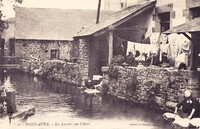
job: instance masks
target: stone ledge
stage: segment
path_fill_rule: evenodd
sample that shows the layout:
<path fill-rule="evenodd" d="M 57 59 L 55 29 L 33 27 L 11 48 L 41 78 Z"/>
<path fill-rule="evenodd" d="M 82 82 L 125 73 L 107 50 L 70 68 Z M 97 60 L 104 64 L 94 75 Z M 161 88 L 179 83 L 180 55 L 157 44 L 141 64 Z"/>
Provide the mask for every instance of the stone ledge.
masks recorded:
<path fill-rule="evenodd" d="M 165 107 L 169 108 L 173 108 L 175 104 L 174 102 L 178 102 L 182 100 L 184 89 L 189 88 L 194 91 L 196 90 L 197 91 L 200 83 L 197 76 L 199 76 L 200 74 L 199 72 L 188 71 L 188 70 L 178 72 L 177 70 L 170 70 L 158 67 L 148 67 L 144 69 L 138 69 L 135 67 L 130 67 L 126 66 L 124 67 L 115 65 L 114 68 L 118 71 L 116 76 L 110 76 L 110 73 L 108 73 L 109 68 L 108 66 L 102 67 L 103 74 L 104 80 L 108 82 L 107 84 L 108 86 L 108 93 L 115 96 L 120 96 L 120 98 L 124 98 L 135 102 L 139 102 L 144 104 L 149 103 L 153 105 L 151 106 L 157 106 L 161 109 L 165 109 Z M 187 79 L 188 83 L 185 81 Z M 199 96 L 194 96 L 197 97 Z"/>

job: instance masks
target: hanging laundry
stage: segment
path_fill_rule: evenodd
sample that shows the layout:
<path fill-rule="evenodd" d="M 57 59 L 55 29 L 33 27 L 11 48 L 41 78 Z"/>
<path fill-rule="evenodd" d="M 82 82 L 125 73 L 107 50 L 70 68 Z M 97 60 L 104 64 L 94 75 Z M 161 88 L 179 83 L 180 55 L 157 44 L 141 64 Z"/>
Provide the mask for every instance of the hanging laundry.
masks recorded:
<path fill-rule="evenodd" d="M 160 34 L 158 33 L 151 33 L 150 36 L 150 43 L 152 44 L 156 44 L 159 38 Z"/>
<path fill-rule="evenodd" d="M 180 50 L 181 46 L 180 45 L 182 41 L 181 42 L 180 36 L 179 38 L 177 34 L 176 38 L 173 34 L 173 36 L 169 35 L 169 47 L 168 56 L 169 58 L 173 58 L 173 60 L 176 56 L 177 58 L 177 55 L 181 53 L 181 48 Z"/>
<path fill-rule="evenodd" d="M 187 65 L 186 61 L 187 62 L 188 55 L 187 54 L 187 53 L 184 52 L 180 54 L 175 58 L 175 67 L 177 67 L 177 69 L 180 65 L 181 64 L 186 64 L 186 67 Z"/>
<path fill-rule="evenodd" d="M 182 35 L 174 34 L 175 35 L 170 35 L 169 38 L 170 38 L 169 42 L 168 57 L 168 58 L 173 59 L 174 59 L 175 68 L 176 67 L 178 68 L 181 63 L 185 64 L 187 67 L 189 63 L 188 60 L 188 58 L 190 50 L 190 46 L 191 44 L 189 40 L 187 39 Z"/>
<path fill-rule="evenodd" d="M 160 37 L 160 43 L 163 44 L 168 44 L 168 36 L 165 34 L 161 34 Z"/>
<path fill-rule="evenodd" d="M 127 51 L 126 55 L 128 55 L 129 52 L 133 53 L 134 55 L 135 51 L 135 43 L 133 42 L 128 41 L 127 46 Z"/>
<path fill-rule="evenodd" d="M 186 51 L 189 52 L 190 50 L 190 48 L 191 42 L 187 41 L 184 41 L 181 45 L 181 49 L 182 51 Z"/>
<path fill-rule="evenodd" d="M 127 55 L 128 53 L 128 52 L 132 52 L 134 54 L 137 49 L 140 53 L 143 53 L 148 54 L 151 50 L 152 52 L 153 45 L 151 44 L 145 44 L 139 43 L 128 41 L 127 50 Z"/>

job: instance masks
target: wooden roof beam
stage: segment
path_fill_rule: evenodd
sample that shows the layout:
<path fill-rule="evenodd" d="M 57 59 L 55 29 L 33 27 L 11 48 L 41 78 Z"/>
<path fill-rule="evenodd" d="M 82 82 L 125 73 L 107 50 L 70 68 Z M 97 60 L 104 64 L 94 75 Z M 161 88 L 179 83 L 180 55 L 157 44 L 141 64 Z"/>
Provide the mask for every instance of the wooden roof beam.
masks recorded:
<path fill-rule="evenodd" d="M 132 27 L 124 27 L 114 28 L 114 30 L 128 30 L 139 31 L 140 30 L 147 31 L 147 28 L 134 26 L 130 26 Z"/>
<path fill-rule="evenodd" d="M 92 32 L 94 33 L 89 35 L 97 36 L 101 35 L 107 31 L 109 26 L 113 26 L 114 28 L 117 27 L 122 24 L 135 17 L 147 10 L 149 9 L 153 9 L 155 6 L 156 1 L 153 1 L 153 2 L 145 6 L 140 9 L 135 11 L 136 12 L 133 12 L 129 15 L 123 18 L 116 21 L 107 27 L 101 29 L 95 32 Z"/>

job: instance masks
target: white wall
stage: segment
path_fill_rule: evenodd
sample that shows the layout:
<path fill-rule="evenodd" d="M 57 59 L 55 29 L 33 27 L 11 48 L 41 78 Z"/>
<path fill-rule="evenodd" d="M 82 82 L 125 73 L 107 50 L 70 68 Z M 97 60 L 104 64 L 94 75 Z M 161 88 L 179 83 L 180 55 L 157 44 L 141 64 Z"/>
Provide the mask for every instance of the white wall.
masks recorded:
<path fill-rule="evenodd" d="M 183 17 L 183 9 L 187 8 L 186 7 L 186 0 L 182 0 L 181 2 L 176 0 L 176 1 L 173 2 L 173 9 L 175 12 L 175 19 L 173 19 L 172 24 L 173 28 L 175 26 L 177 26 L 186 22 L 186 17 Z"/>
<path fill-rule="evenodd" d="M 168 4 L 178 1 L 176 2 L 180 2 L 180 0 L 157 0 L 157 6 L 159 6 Z M 181 1 L 182 1 L 183 0 L 181 0 Z"/>
<path fill-rule="evenodd" d="M 105 10 L 113 10 L 118 11 L 122 9 L 121 7 L 121 3 L 125 3 L 123 4 L 128 6 L 126 7 L 136 4 L 138 4 L 140 0 L 103 0 L 102 3 L 102 9 Z"/>
<path fill-rule="evenodd" d="M 171 24 L 171 28 L 177 26 L 186 22 L 186 17 L 183 17 L 183 9 L 187 8 L 186 7 L 186 0 L 157 0 L 156 6 L 158 7 L 159 6 L 171 4 L 173 3 L 173 10 L 171 11 L 175 11 L 175 18 L 172 19 Z M 103 3 L 110 2 L 110 7 L 104 9 L 111 10 L 120 10 L 120 2 L 127 2 L 127 6 L 129 6 L 143 2 L 149 0 L 103 0 Z M 150 18 L 150 21 L 148 27 L 147 34 L 146 32 L 145 37 L 149 37 L 150 35 L 150 39 L 154 42 L 156 42 L 158 39 L 159 33 L 152 32 L 152 28 L 156 27 L 155 26 L 155 21 L 153 21 L 153 13 Z M 177 37 L 177 36 L 175 33 L 174 35 L 170 35 L 169 37 L 171 41 L 175 41 Z"/>
<path fill-rule="evenodd" d="M 176 0 L 157 0 L 156 6 L 158 7 L 159 6 L 171 4 L 173 3 L 173 11 L 175 11 L 175 18 L 172 19 L 172 21 L 171 28 L 172 28 L 181 24 L 185 23 L 186 21 L 186 17 L 183 17 L 183 9 L 187 8 L 186 7 L 186 0 L 180 0 L 182 1 Z M 155 27 L 155 21 L 153 21 L 153 17 L 152 15 L 151 21 L 149 25 L 148 30 L 146 34 L 146 37 L 151 36 L 152 41 L 153 40 L 157 40 L 158 38 L 159 33 L 152 32 L 152 28 Z M 173 41 L 174 41 L 177 36 L 176 34 L 172 35 L 169 35 L 170 40 Z"/>

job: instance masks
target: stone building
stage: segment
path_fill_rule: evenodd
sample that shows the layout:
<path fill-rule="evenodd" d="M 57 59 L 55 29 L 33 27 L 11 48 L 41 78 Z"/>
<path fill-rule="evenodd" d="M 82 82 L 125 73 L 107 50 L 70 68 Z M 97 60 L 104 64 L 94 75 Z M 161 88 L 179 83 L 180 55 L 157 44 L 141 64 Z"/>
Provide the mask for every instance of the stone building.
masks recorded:
<path fill-rule="evenodd" d="M 183 94 L 186 89 L 189 89 L 193 91 L 195 97 L 200 98 L 199 89 L 199 72 L 200 71 L 196 72 L 199 64 L 198 60 L 199 56 L 200 28 L 200 20 L 199 16 L 200 12 L 200 0 L 184 0 L 180 1 L 170 0 L 157 0 L 156 3 L 150 1 L 149 5 L 154 4 L 152 8 L 153 11 L 147 11 L 149 16 L 145 26 L 141 23 L 145 21 L 143 16 L 138 22 L 135 18 L 132 22 L 137 22 L 134 24 L 140 27 L 146 27 L 146 31 L 143 33 L 145 38 L 150 37 L 151 43 L 156 44 L 161 46 L 164 43 L 161 39 L 162 35 L 167 34 L 169 44 L 176 46 L 181 42 L 191 42 L 191 54 L 190 52 L 191 59 L 189 60 L 190 64 L 190 70 L 179 71 L 175 69 L 155 66 L 152 65 L 148 67 L 141 66 L 137 67 L 113 65 L 102 68 L 104 77 L 104 82 L 108 85 L 107 89 L 107 93 L 122 99 L 136 102 L 146 104 L 153 107 L 158 107 L 165 110 L 170 110 L 174 111 L 174 107 L 176 106 L 177 102 L 180 102 L 183 97 Z M 115 22 L 109 25 L 107 32 L 108 41 L 107 42 L 108 49 L 111 50 L 107 54 L 109 65 L 109 58 L 112 58 L 114 55 L 114 51 L 115 47 L 113 47 L 117 42 L 114 41 L 113 35 L 116 35 L 116 31 L 118 27 Z M 100 37 L 100 36 L 94 33 L 101 33 L 103 30 L 94 31 L 101 23 L 98 24 L 93 29 L 89 28 L 90 32 L 86 31 L 83 35 L 97 36 Z M 80 37 L 80 43 L 86 43 L 90 44 L 89 40 L 85 37 Z M 141 17 L 144 11 L 136 16 Z M 131 33 L 126 33 L 127 36 Z M 145 7 L 149 7 L 146 4 Z M 133 41 L 137 41 L 135 38 Z M 125 9 L 121 11 L 125 11 Z"/>
<path fill-rule="evenodd" d="M 156 44 L 160 47 L 161 46 L 163 33 L 164 32 L 176 26 L 184 23 L 190 20 L 199 16 L 200 5 L 200 1 L 196 0 L 183 0 L 180 4 L 180 1 L 168 0 L 162 0 L 152 1 L 145 2 L 140 2 L 140 3 L 126 8 L 114 14 L 107 19 L 97 24 L 92 25 L 87 28 L 82 29 L 74 38 L 79 42 L 79 51 L 85 54 L 79 55 L 79 60 L 83 65 L 83 71 L 89 71 L 84 74 L 90 76 L 97 74 L 101 74 L 101 67 L 110 64 L 111 60 L 116 54 L 117 49 L 119 49 L 121 43 L 125 49 L 126 47 L 127 41 L 142 42 L 143 39 L 150 38 L 150 44 Z M 178 52 L 181 47 L 179 43 L 191 42 L 191 38 L 195 36 L 188 33 L 176 33 L 167 35 L 168 41 L 165 41 L 176 47 L 172 47 L 175 54 L 171 57 L 172 62 L 175 62 L 175 59 L 179 53 Z M 195 49 L 191 49 L 189 62 L 188 67 L 196 71 L 198 64 L 193 62 L 196 62 L 197 58 L 198 52 L 191 52 Z M 194 55 L 191 53 L 197 53 Z"/>
<path fill-rule="evenodd" d="M 153 11 L 155 7 L 155 1 L 152 2 L 148 2 L 131 6 L 120 11 L 115 13 L 107 19 L 97 24 L 92 25 L 87 28 L 82 29 L 74 38 L 76 39 L 79 44 L 79 50 L 80 52 L 85 54 L 80 54 L 78 60 L 82 65 L 82 69 L 81 73 L 85 76 L 89 76 L 90 77 L 95 74 L 101 74 L 101 67 L 110 64 L 113 56 L 118 55 L 120 54 L 118 53 L 124 54 L 124 50 L 126 49 L 126 45 L 127 41 L 132 41 L 141 42 L 144 34 L 147 30 L 150 20 L 149 20 Z"/>
<path fill-rule="evenodd" d="M 160 43 L 160 38 L 162 33 L 176 26 L 184 23 L 194 18 L 199 16 L 199 12 L 200 2 L 197 0 L 184 0 L 181 2 L 170 0 L 161 0 L 153 1 L 152 0 L 145 2 L 142 1 L 137 4 L 128 7 L 111 15 L 109 13 L 102 11 L 100 18 L 110 15 L 109 18 L 102 20 L 97 24 L 95 24 L 96 15 L 96 11 L 72 10 L 44 9 L 16 8 L 15 35 L 15 54 L 25 59 L 29 59 L 31 58 L 40 60 L 53 59 L 72 60 L 77 59 L 77 62 L 80 64 L 82 77 L 90 77 L 95 74 L 102 74 L 101 67 L 110 64 L 113 57 L 119 54 L 123 55 L 126 53 L 127 41 L 141 42 L 145 39 L 150 38 L 150 43 L 155 44 Z M 167 36 L 170 43 L 177 47 L 179 42 L 191 41 L 194 36 L 189 33 L 180 33 L 178 34 L 171 34 Z M 197 49 L 192 56 L 190 65 L 191 69 L 196 69 L 198 64 L 195 61 L 198 53 Z M 176 39 L 181 35 L 181 41 Z"/>
<path fill-rule="evenodd" d="M 76 33 L 80 29 L 87 24 L 95 23 L 96 15 L 96 11 L 90 10 L 71 10 L 61 9 L 39 8 L 27 8 L 19 7 L 15 9 L 16 14 L 15 21 L 15 55 L 20 57 L 26 60 L 30 60 L 30 59 L 42 61 L 50 59 L 72 60 L 77 57 L 78 53 L 77 48 L 78 48 L 77 43 L 73 41 L 73 37 Z M 108 12 L 102 12 L 101 19 L 111 14 Z"/>
<path fill-rule="evenodd" d="M 191 49 L 189 62 L 188 66 L 190 70 L 194 70 L 196 71 L 199 65 L 200 64 L 198 54 L 199 56 L 199 47 L 198 42 L 200 41 L 199 36 L 200 38 L 199 33 L 200 29 L 198 27 L 200 23 L 199 20 L 192 20 L 194 19 L 198 19 L 199 16 L 200 18 L 200 1 L 198 0 L 183 0 L 181 3 L 177 1 L 170 0 L 166 2 L 167 1 L 162 0 L 158 0 L 157 2 L 157 6 L 155 9 L 155 15 L 153 15 L 153 17 L 155 25 L 152 31 L 158 33 L 163 32 L 166 34 L 168 34 L 168 37 L 171 38 L 171 42 L 177 43 L 182 41 L 179 40 L 178 42 L 177 38 L 181 36 L 185 38 L 181 40 L 187 40 L 191 43 L 190 47 Z M 176 26 L 183 26 L 180 28 L 181 27 L 176 28 Z M 169 30 L 168 32 L 164 32 L 165 30 L 166 31 Z"/>

